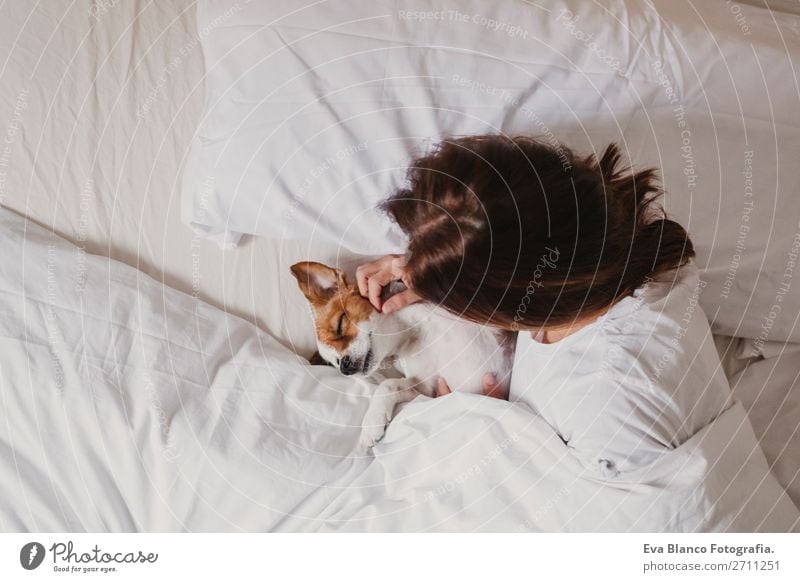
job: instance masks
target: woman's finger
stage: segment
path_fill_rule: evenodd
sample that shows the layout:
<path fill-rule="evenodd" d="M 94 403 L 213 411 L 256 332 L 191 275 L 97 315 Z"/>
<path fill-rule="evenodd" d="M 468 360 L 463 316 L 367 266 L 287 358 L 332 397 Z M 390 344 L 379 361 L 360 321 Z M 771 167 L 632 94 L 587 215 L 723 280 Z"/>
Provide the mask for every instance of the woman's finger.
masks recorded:
<path fill-rule="evenodd" d="M 392 281 L 391 273 L 387 271 L 380 271 L 369 277 L 367 282 L 368 288 L 368 297 L 373 306 L 380 311 L 381 309 L 381 296 L 383 287 Z"/>
<path fill-rule="evenodd" d="M 362 296 L 367 297 L 368 295 L 368 280 L 376 271 L 375 261 L 370 263 L 366 263 L 358 266 L 356 270 L 356 279 L 359 292 Z"/>
<path fill-rule="evenodd" d="M 506 391 L 503 387 L 497 380 L 495 375 L 491 373 L 486 373 L 483 378 L 483 392 L 485 396 L 506 400 L 508 399 L 508 395 Z"/>
<path fill-rule="evenodd" d="M 382 272 L 387 272 L 391 273 L 394 262 L 399 255 L 387 255 L 379 259 L 360 265 L 356 268 L 356 278 L 359 291 L 362 296 L 367 297 L 369 292 L 368 281 L 371 278 Z"/>
<path fill-rule="evenodd" d="M 393 256 L 390 264 L 390 268 L 393 276 L 396 279 L 402 279 L 405 272 L 406 261 L 405 257 L 401 255 L 396 255 L 398 256 Z"/>
<path fill-rule="evenodd" d="M 437 384 L 437 397 L 445 396 L 451 393 L 451 390 L 448 385 L 446 381 L 443 377 L 439 377 Z"/>
<path fill-rule="evenodd" d="M 382 308 L 382 312 L 388 314 L 398 310 L 412 303 L 419 301 L 421 298 L 410 289 L 407 289 L 393 296 L 385 302 Z"/>

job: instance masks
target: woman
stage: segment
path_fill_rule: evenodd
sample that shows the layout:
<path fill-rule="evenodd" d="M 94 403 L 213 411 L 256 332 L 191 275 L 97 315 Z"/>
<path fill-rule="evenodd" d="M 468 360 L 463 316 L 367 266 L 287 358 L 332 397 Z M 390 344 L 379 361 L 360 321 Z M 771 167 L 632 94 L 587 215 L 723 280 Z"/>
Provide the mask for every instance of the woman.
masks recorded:
<path fill-rule="evenodd" d="M 663 215 L 653 201 L 659 194 L 654 170 L 634 171 L 621 168 L 618 148 L 611 144 L 600 157 L 581 158 L 567 150 L 555 150 L 530 138 L 487 135 L 444 141 L 432 153 L 415 161 L 409 169 L 407 187 L 396 192 L 385 204 L 385 210 L 409 237 L 405 256 L 390 256 L 358 267 L 357 276 L 360 292 L 386 313 L 418 300 L 430 301 L 459 316 L 478 323 L 520 332 L 509 399 L 527 404 L 549 423 L 583 464 L 604 478 L 630 475 L 688 439 L 725 409 L 730 392 L 712 342 L 708 323 L 696 301 L 702 288 L 693 262 L 694 250 L 685 229 Z M 400 278 L 408 289 L 381 304 L 382 287 Z M 485 393 L 502 398 L 492 378 L 486 378 Z M 440 395 L 450 393 L 445 379 L 440 379 Z"/>

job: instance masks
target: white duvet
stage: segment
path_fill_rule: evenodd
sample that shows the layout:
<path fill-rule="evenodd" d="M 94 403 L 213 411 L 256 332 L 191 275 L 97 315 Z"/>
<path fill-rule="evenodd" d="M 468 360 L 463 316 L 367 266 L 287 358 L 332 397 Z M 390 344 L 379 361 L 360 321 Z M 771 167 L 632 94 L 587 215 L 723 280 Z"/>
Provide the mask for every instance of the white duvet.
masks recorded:
<path fill-rule="evenodd" d="M 503 530 L 787 531 L 798 526 L 798 512 L 768 470 L 744 412 L 738 403 L 634 482 L 603 483 L 586 478 L 549 427 L 521 405 L 459 394 L 436 400 L 418 399 L 406 407 L 391 425 L 383 442 L 367 457 L 355 451 L 369 386 L 341 376 L 329 367 L 311 367 L 254 326 L 168 288 L 132 268 L 105 258 L 89 255 L 9 211 L 0 211 L 0 460 L 4 504 L 0 504 L 0 529 L 7 531 L 80 530 L 98 531 L 337 530 Z"/>

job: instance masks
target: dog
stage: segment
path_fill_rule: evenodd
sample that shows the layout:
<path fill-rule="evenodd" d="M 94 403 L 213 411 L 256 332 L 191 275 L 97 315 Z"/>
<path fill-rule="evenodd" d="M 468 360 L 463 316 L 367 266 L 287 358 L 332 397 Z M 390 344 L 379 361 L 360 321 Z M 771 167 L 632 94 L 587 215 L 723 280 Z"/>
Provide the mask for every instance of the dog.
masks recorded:
<path fill-rule="evenodd" d="M 397 405 L 412 400 L 420 394 L 435 398 L 439 376 L 443 377 L 454 390 L 483 394 L 483 378 L 486 373 L 493 373 L 502 389 L 508 390 L 514 347 L 513 337 L 511 333 L 483 326 L 461 319 L 433 305 L 421 302 L 412 304 L 390 314 L 383 314 L 361 295 L 356 285 L 349 284 L 343 271 L 315 262 L 301 262 L 290 267 L 300 289 L 310 304 L 315 318 L 318 355 L 346 376 L 372 377 L 389 368 L 395 368 L 404 377 L 382 379 L 372 397 L 362 428 L 361 445 L 366 451 L 381 439 Z"/>

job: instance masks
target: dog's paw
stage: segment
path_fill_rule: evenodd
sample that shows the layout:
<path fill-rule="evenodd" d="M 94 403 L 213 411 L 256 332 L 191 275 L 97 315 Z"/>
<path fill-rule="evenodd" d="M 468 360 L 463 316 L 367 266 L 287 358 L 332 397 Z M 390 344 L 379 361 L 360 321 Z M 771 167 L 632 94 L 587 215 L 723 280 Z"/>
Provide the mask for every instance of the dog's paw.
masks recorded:
<path fill-rule="evenodd" d="M 359 444 L 360 450 L 366 453 L 382 439 L 385 433 L 388 424 L 390 420 L 390 416 L 384 411 L 379 414 L 368 414 L 365 418 L 362 427 Z"/>
<path fill-rule="evenodd" d="M 385 427 L 363 427 L 362 430 L 359 442 L 359 448 L 360 452 L 365 453 L 369 452 L 383 437 L 385 433 Z"/>

